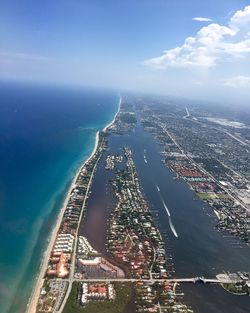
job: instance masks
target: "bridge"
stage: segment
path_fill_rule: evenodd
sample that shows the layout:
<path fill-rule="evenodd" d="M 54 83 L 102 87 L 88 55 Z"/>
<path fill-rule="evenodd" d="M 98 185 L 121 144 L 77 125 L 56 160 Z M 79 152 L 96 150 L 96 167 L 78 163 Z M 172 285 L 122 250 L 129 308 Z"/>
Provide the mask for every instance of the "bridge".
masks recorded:
<path fill-rule="evenodd" d="M 214 278 L 194 277 L 192 278 L 177 278 L 157 279 L 152 278 L 148 279 L 144 279 L 126 278 L 105 278 L 99 279 L 101 278 L 91 279 L 92 278 L 86 279 L 74 279 L 74 281 L 85 282 L 133 282 L 131 283 L 139 282 L 143 282 L 154 283 L 158 282 L 177 283 L 195 283 L 212 284 L 233 283 L 237 283 L 229 278 L 230 277 Z M 238 280 L 237 282 L 241 282 L 241 280 Z"/>

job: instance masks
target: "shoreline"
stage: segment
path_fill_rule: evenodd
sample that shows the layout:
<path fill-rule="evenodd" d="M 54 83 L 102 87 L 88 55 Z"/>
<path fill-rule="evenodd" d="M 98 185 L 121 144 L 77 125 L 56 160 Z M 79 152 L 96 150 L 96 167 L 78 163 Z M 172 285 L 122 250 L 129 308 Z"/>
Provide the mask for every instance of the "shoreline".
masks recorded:
<path fill-rule="evenodd" d="M 43 285 L 44 281 L 44 276 L 53 246 L 58 232 L 62 221 L 63 216 L 71 194 L 72 189 L 76 188 L 76 181 L 81 171 L 87 162 L 93 157 L 96 152 L 99 142 L 99 137 L 100 131 L 97 131 L 95 138 L 95 145 L 90 156 L 86 159 L 77 171 L 67 192 L 66 197 L 61 208 L 57 218 L 51 234 L 49 238 L 49 243 L 46 249 L 43 254 L 43 255 L 39 269 L 39 273 L 35 279 L 33 291 L 28 301 L 27 306 L 25 313 L 35 313 L 38 300 L 40 295 L 40 291 Z M 116 113 L 112 121 L 101 130 L 102 132 L 106 132 L 114 123 L 118 114 L 119 115 L 122 98 L 120 95 L 119 99 L 118 108 Z"/>
<path fill-rule="evenodd" d="M 119 112 L 120 112 L 121 103 L 122 101 L 122 97 L 120 96 L 119 98 L 118 109 L 115 115 L 114 116 L 113 120 L 107 125 L 104 127 L 102 131 L 105 132 L 113 125 Z"/>

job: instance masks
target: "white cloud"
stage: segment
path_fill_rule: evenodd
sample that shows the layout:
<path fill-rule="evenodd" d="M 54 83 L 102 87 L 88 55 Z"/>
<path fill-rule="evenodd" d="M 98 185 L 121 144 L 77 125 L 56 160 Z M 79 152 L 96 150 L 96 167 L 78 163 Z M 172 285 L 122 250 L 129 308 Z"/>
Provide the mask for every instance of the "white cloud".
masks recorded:
<path fill-rule="evenodd" d="M 237 11 L 231 18 L 229 23 L 231 27 L 240 28 L 243 26 L 250 25 L 250 5 L 248 6 L 247 6 L 242 10 Z"/>
<path fill-rule="evenodd" d="M 227 25 L 224 26 L 216 23 L 212 23 L 205 27 L 203 27 L 197 32 L 195 36 L 186 38 L 183 45 L 166 51 L 160 56 L 145 61 L 144 64 L 157 69 L 164 69 L 170 67 L 198 67 L 209 68 L 215 66 L 219 60 L 220 61 L 226 62 L 236 57 L 245 57 L 250 51 L 250 36 L 249 32 L 250 18 L 250 5 L 241 10 L 237 11 L 230 19 Z"/>
<path fill-rule="evenodd" d="M 239 76 L 232 77 L 224 80 L 224 83 L 223 83 L 225 86 L 237 88 L 239 87 L 244 88 L 250 87 L 250 76 L 243 76 L 239 75 Z"/>
<path fill-rule="evenodd" d="M 193 21 L 204 22 L 210 22 L 214 21 L 210 18 L 202 17 L 196 17 L 192 18 Z"/>

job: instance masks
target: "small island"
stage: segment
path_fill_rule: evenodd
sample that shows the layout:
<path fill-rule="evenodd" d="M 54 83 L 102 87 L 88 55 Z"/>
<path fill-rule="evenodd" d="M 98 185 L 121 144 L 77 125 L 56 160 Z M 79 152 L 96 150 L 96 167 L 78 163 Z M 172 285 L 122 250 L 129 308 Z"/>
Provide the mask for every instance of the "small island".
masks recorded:
<path fill-rule="evenodd" d="M 243 273 L 240 272 L 236 273 L 229 273 L 225 274 L 217 275 L 218 279 L 232 280 L 229 282 L 221 283 L 221 286 L 227 291 L 235 295 L 250 295 L 250 272 L 245 272 Z"/>

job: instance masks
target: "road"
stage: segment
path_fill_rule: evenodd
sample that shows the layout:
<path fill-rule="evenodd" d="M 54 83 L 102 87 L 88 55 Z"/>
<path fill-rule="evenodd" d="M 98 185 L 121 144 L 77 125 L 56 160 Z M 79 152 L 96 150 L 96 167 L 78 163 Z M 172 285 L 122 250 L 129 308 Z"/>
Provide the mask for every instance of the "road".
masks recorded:
<path fill-rule="evenodd" d="M 190 117 L 190 115 L 189 111 L 187 107 L 185 107 L 186 111 L 186 115 L 182 118 L 186 118 Z"/>
<path fill-rule="evenodd" d="M 69 287 L 62 303 L 59 310 L 56 312 L 62 312 L 63 309 L 69 296 L 72 286 L 73 282 L 90 283 L 113 283 L 117 282 L 122 283 L 131 283 L 142 282 L 151 284 L 159 282 L 164 283 L 170 283 L 174 284 L 174 291 L 175 289 L 177 284 L 185 283 L 189 283 L 196 284 L 194 283 L 213 284 L 224 284 L 239 283 L 243 283 L 246 281 L 240 279 L 236 281 L 231 280 L 229 276 L 222 274 L 216 276 L 216 278 L 195 277 L 185 278 L 178 278 L 156 279 L 151 278 L 147 279 L 124 278 L 115 278 L 107 279 L 109 278 L 83 279 L 78 279 L 71 277 L 68 279 L 63 280 L 69 282 Z"/>
<path fill-rule="evenodd" d="M 75 263 L 77 247 L 77 244 L 78 234 L 75 239 L 73 250 L 72 257 L 70 272 L 69 278 L 67 281 L 69 282 L 69 286 L 68 287 L 67 292 L 61 305 L 59 310 L 57 312 L 61 313 L 62 312 L 70 293 L 72 288 L 72 285 L 74 281 Z M 102 155 L 101 152 L 93 168 L 89 181 L 85 195 L 78 224 L 76 231 L 76 233 L 77 235 L 79 230 L 81 219 L 82 221 L 82 216 L 84 212 L 84 210 L 88 196 L 90 187 L 91 187 L 92 182 L 97 165 Z M 98 144 L 101 146 L 101 143 Z"/>
<path fill-rule="evenodd" d="M 177 283 L 205 283 L 203 284 L 211 283 L 215 284 L 230 283 L 235 283 L 229 278 L 222 278 L 224 279 L 214 278 L 194 277 L 190 277 L 192 278 L 177 278 L 157 279 L 151 279 L 153 278 L 148 279 L 144 279 L 126 278 L 98 279 L 74 279 L 74 281 L 83 282 L 129 282 L 133 283 L 138 282 L 143 282 L 154 283 L 158 282 Z M 239 282 L 243 282 L 243 280 L 237 280 L 237 284 Z"/>
<path fill-rule="evenodd" d="M 247 211 L 249 212 L 249 209 L 243 201 L 236 196 L 231 194 L 230 189 L 227 188 L 220 183 L 212 174 L 208 172 L 201 166 L 190 157 L 182 148 L 176 141 L 174 137 L 172 136 L 164 125 L 161 125 L 162 129 L 164 130 L 174 143 L 179 149 L 184 156 L 192 163 L 204 174 L 207 176 L 214 182 L 218 185 L 219 185 L 222 190 L 232 199 L 236 202 L 240 203 L 243 208 Z"/>
<path fill-rule="evenodd" d="M 219 275 L 217 276 L 222 276 L 222 278 L 219 277 L 215 278 L 194 277 L 188 278 L 178 278 L 156 279 L 151 278 L 147 279 L 124 278 L 115 278 L 107 279 L 109 278 L 83 279 L 78 279 L 71 277 L 68 279 L 63 279 L 69 283 L 69 286 L 61 305 L 59 310 L 55 312 L 62 312 L 65 306 L 67 300 L 71 291 L 73 282 L 86 283 L 116 283 L 114 282 L 123 283 L 133 283 L 142 282 L 152 284 L 161 282 L 162 283 L 170 283 L 174 284 L 174 291 L 175 293 L 176 285 L 179 284 L 185 283 L 189 283 L 196 284 L 194 283 L 213 284 L 221 284 L 225 283 L 229 284 L 234 283 L 242 283 L 246 281 L 241 280 L 233 281 L 227 276 Z"/>

